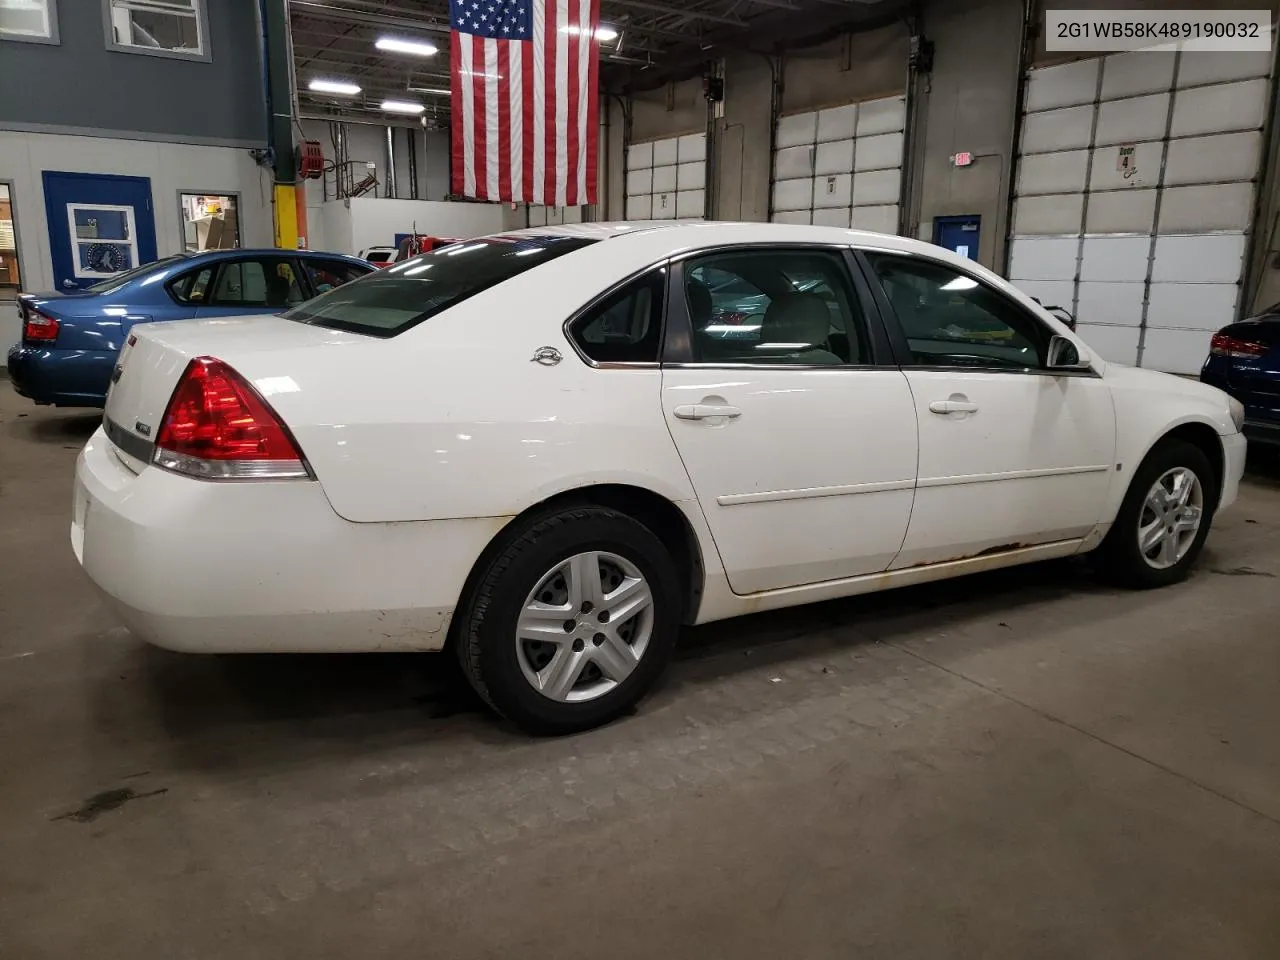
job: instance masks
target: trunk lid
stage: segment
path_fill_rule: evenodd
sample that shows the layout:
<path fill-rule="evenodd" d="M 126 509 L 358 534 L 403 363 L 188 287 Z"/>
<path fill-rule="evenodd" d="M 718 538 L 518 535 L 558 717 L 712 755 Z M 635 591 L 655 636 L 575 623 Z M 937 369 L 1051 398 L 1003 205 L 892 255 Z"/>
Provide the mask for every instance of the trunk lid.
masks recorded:
<path fill-rule="evenodd" d="M 267 316 L 156 324 L 152 323 L 134 326 L 124 344 L 107 393 L 104 414 L 107 435 L 127 464 L 137 471 L 150 462 L 161 422 L 173 392 L 191 359 L 210 355 L 228 364 L 249 381 L 288 423 L 288 417 L 271 398 L 275 395 L 300 392 L 301 388 L 294 377 L 305 364 L 300 357 L 316 351 L 332 351 L 349 343 L 370 345 L 370 338 Z"/>

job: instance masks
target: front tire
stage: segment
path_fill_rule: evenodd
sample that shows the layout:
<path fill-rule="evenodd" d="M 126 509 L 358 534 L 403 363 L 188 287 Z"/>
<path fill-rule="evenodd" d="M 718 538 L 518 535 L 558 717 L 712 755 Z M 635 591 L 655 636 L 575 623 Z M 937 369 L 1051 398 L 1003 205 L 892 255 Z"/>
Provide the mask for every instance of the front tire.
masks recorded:
<path fill-rule="evenodd" d="M 1095 560 L 1101 573 L 1113 582 L 1133 588 L 1155 588 L 1184 580 L 1198 557 L 1210 529 L 1218 499 L 1218 486 L 1207 456 L 1200 448 L 1183 440 L 1171 439 L 1161 442 L 1148 455 L 1135 474 L 1110 531 L 1097 551 Z"/>
<path fill-rule="evenodd" d="M 585 505 L 532 517 L 491 560 L 477 578 L 462 620 L 456 648 L 465 674 L 478 693 L 494 710 L 534 734 L 564 734 L 599 726 L 631 710 L 657 679 L 669 659 L 681 623 L 680 588 L 673 561 L 660 540 L 644 525 L 617 510 Z"/>

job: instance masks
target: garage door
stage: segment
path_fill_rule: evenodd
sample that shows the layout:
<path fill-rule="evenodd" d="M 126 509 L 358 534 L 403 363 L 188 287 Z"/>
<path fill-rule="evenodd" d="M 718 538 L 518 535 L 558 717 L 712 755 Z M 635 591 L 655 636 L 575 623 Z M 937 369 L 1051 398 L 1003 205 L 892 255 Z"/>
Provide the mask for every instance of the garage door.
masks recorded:
<path fill-rule="evenodd" d="M 1212 332 L 1235 318 L 1261 152 L 1261 133 L 1268 102 L 1270 53 L 1120 53 L 1033 70 L 1028 73 L 1010 252 L 1009 277 L 1031 296 L 1073 310 L 1084 338 L 1106 359 L 1178 373 L 1196 373 L 1204 360 Z"/>
<path fill-rule="evenodd" d="M 775 222 L 843 226 L 896 234 L 898 227 L 905 120 L 905 97 L 895 96 L 783 116 L 777 124 L 770 220 Z"/>
<path fill-rule="evenodd" d="M 627 147 L 626 200 L 626 218 L 630 220 L 701 219 L 705 217 L 706 133 L 693 133 L 686 135 L 632 144 Z"/>

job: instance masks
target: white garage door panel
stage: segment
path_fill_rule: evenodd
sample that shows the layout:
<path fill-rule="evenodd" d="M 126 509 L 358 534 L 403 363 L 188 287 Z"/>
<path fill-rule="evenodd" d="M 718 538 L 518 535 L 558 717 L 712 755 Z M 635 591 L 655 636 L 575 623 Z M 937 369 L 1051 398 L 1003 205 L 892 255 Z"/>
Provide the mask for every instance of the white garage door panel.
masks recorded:
<path fill-rule="evenodd" d="M 1094 151 L 1089 184 L 1089 190 L 1134 189 L 1145 187 L 1155 187 L 1159 184 L 1163 146 L 1160 142 L 1136 143 L 1133 159 L 1133 164 L 1128 177 L 1119 167 L 1119 146 L 1099 147 Z"/>
<path fill-rule="evenodd" d="M 850 206 L 853 192 L 853 178 L 851 174 L 840 174 L 816 178 L 813 189 L 813 204 L 814 208 L 825 207 L 845 207 Z"/>
<path fill-rule="evenodd" d="M 846 206 L 836 208 L 814 209 L 812 219 L 814 225 L 842 227 L 848 227 L 850 223 L 850 208 Z"/>
<path fill-rule="evenodd" d="M 858 138 L 854 169 L 858 171 L 867 171 L 901 167 L 904 140 L 902 132 L 874 136 L 863 136 Z"/>
<path fill-rule="evenodd" d="M 1172 85 L 1175 55 L 1170 52 L 1134 52 L 1105 58 L 1101 94 L 1103 100 L 1134 96 L 1169 90 Z"/>
<path fill-rule="evenodd" d="M 706 133 L 698 133 L 683 136 L 678 139 L 677 158 L 680 164 L 706 160 Z"/>
<path fill-rule="evenodd" d="M 1214 230 L 1246 230 L 1252 215 L 1252 183 L 1240 183 L 1166 188 L 1163 192 L 1159 225 L 1160 233 L 1203 232 Z"/>
<path fill-rule="evenodd" d="M 857 111 L 857 104 L 850 104 L 842 106 L 824 109 L 818 112 L 816 139 L 820 142 L 849 139 L 853 137 L 856 129 Z"/>
<path fill-rule="evenodd" d="M 1097 280 L 1141 283 L 1145 281 L 1150 248 L 1149 237 L 1086 237 L 1082 243 L 1080 280 Z"/>
<path fill-rule="evenodd" d="M 1018 235 L 1038 235 L 1080 233 L 1083 205 L 1083 194 L 1066 194 L 1023 197 L 1016 200 L 1014 216 L 1014 232 Z"/>
<path fill-rule="evenodd" d="M 632 196 L 626 199 L 626 217 L 630 220 L 649 220 L 652 215 L 652 199 L 650 195 Z"/>
<path fill-rule="evenodd" d="M 890 205 L 854 207 L 851 213 L 851 226 L 856 229 L 888 234 L 897 234 L 899 212 L 898 205 Z"/>
<path fill-rule="evenodd" d="M 705 163 L 701 162 L 681 163 L 677 168 L 677 189 L 681 191 L 692 190 L 702 190 L 705 184 Z"/>
<path fill-rule="evenodd" d="M 1186 374 L 1198 373 L 1208 355 L 1211 331 L 1193 331 L 1158 329 L 1149 329 L 1144 340 L 1143 366 L 1171 373 Z"/>
<path fill-rule="evenodd" d="M 677 195 L 675 191 L 660 192 L 653 195 L 652 218 L 658 220 L 673 219 L 676 215 L 676 199 Z"/>
<path fill-rule="evenodd" d="M 1106 361 L 1133 366 L 1136 362 L 1139 338 L 1141 331 L 1136 327 L 1119 327 L 1080 323 L 1077 327 L 1077 331 L 1088 347 Z"/>
<path fill-rule="evenodd" d="M 1266 51 L 1236 52 L 1223 57 L 1222 52 L 1184 51 L 1180 62 L 1177 84 L 1179 88 L 1197 85 L 1258 77 L 1265 77 L 1269 74 L 1271 63 L 1271 54 Z"/>
<path fill-rule="evenodd" d="M 1161 139 L 1164 135 L 1167 122 L 1170 94 L 1163 94 L 1106 102 L 1099 105 L 1095 145 L 1109 145 Z"/>
<path fill-rule="evenodd" d="M 1099 60 L 1091 59 L 1033 71 L 1026 89 L 1026 108 L 1028 112 L 1088 103 L 1094 100 L 1097 90 Z"/>
<path fill-rule="evenodd" d="M 773 207 L 774 211 L 784 211 L 805 210 L 807 223 L 807 212 L 811 205 L 813 192 L 813 181 L 809 179 L 801 180 L 783 180 L 776 182 L 774 186 Z"/>
<path fill-rule="evenodd" d="M 807 225 L 811 223 L 810 211 L 806 210 L 784 211 L 775 212 L 772 216 L 771 221 L 777 223 Z"/>
<path fill-rule="evenodd" d="M 1013 282 L 1018 289 L 1030 296 L 1037 299 L 1045 306 L 1056 306 L 1070 310 L 1074 297 L 1074 283 L 1070 281 L 1047 281 L 1019 280 Z"/>
<path fill-rule="evenodd" d="M 633 196 L 648 194 L 652 192 L 652 169 L 646 168 L 642 169 L 633 169 L 626 174 L 626 195 Z"/>
<path fill-rule="evenodd" d="M 1165 185 L 1177 185 L 1232 180 L 1252 180 L 1257 171 L 1261 136 L 1259 131 L 1171 140 L 1169 144 L 1164 177 Z"/>
<path fill-rule="evenodd" d="M 1019 166 L 1018 195 L 1079 192 L 1084 189 L 1089 151 L 1081 150 L 1028 156 L 1023 158 Z"/>
<path fill-rule="evenodd" d="M 1152 283 L 1150 292 L 1147 319 L 1148 328 L 1180 328 L 1215 331 L 1233 321 L 1239 286 L 1233 283 Z"/>
<path fill-rule="evenodd" d="M 651 167 L 653 163 L 653 145 L 650 141 L 642 144 L 636 144 L 629 147 L 627 153 L 627 169 L 635 169 L 643 167 Z"/>
<path fill-rule="evenodd" d="M 1267 98 L 1267 83 L 1263 78 L 1236 83 L 1221 84 L 1179 91 L 1175 104 L 1171 132 L 1174 137 L 1260 128 L 1264 120 Z"/>
<path fill-rule="evenodd" d="M 1089 147 L 1093 120 L 1093 109 L 1091 104 L 1027 115 L 1022 130 L 1022 152 L 1027 153 L 1042 153 L 1085 148 Z"/>
<path fill-rule="evenodd" d="M 848 139 L 817 144 L 814 154 L 814 174 L 823 175 L 849 173 L 854 169 L 854 140 Z"/>
<path fill-rule="evenodd" d="M 1149 234 L 1153 229 L 1157 189 L 1118 191 L 1091 194 L 1085 233 L 1138 233 Z"/>
<path fill-rule="evenodd" d="M 1083 282 L 1079 284 L 1076 317 L 1078 321 L 1139 328 L 1141 324 L 1145 285 L 1142 276 L 1135 282 Z"/>
<path fill-rule="evenodd" d="M 896 204 L 899 198 L 901 175 L 900 170 L 888 170 L 861 172 L 856 175 L 853 182 L 852 201 L 855 206 Z"/>
<path fill-rule="evenodd" d="M 702 218 L 705 211 L 705 194 L 702 189 L 695 190 L 681 190 L 676 195 L 676 217 L 681 218 Z"/>
<path fill-rule="evenodd" d="M 678 138 L 671 138 L 653 142 L 653 163 L 655 167 L 666 165 L 676 165 L 678 158 Z"/>
<path fill-rule="evenodd" d="M 776 130 L 776 146 L 780 148 L 801 145 L 808 145 L 815 142 L 816 123 L 817 115 L 813 113 L 805 113 L 781 117 L 778 122 Z"/>
<path fill-rule="evenodd" d="M 802 177 L 808 178 L 811 174 L 814 154 L 814 147 L 807 145 L 779 149 L 775 155 L 775 178 L 781 180 Z"/>
<path fill-rule="evenodd" d="M 856 129 L 857 136 L 861 137 L 905 130 L 905 99 L 901 97 L 893 97 L 863 102 L 859 105 Z"/>
<path fill-rule="evenodd" d="M 677 185 L 677 169 L 674 165 L 655 167 L 653 171 L 653 192 L 657 193 L 675 190 Z"/>
<path fill-rule="evenodd" d="M 1079 242 L 1076 238 L 1018 237 L 1011 241 L 1010 277 L 1017 283 L 1023 280 L 1074 280 L 1076 269 L 1076 258 Z"/>
<path fill-rule="evenodd" d="M 1152 281 L 1179 281 L 1185 283 L 1235 283 L 1240 277 L 1246 242 L 1244 234 L 1220 234 L 1200 236 L 1159 236 L 1156 240 Z"/>

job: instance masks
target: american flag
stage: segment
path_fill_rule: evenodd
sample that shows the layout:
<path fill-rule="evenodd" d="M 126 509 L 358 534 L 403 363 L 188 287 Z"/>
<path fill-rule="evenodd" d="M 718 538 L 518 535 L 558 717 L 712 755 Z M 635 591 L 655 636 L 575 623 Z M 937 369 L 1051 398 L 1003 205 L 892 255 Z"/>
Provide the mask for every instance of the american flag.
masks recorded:
<path fill-rule="evenodd" d="M 597 187 L 598 85 L 598 45 L 599 0 L 451 0 L 452 182 L 454 193 L 488 200 L 563 206 L 595 203 Z"/>

